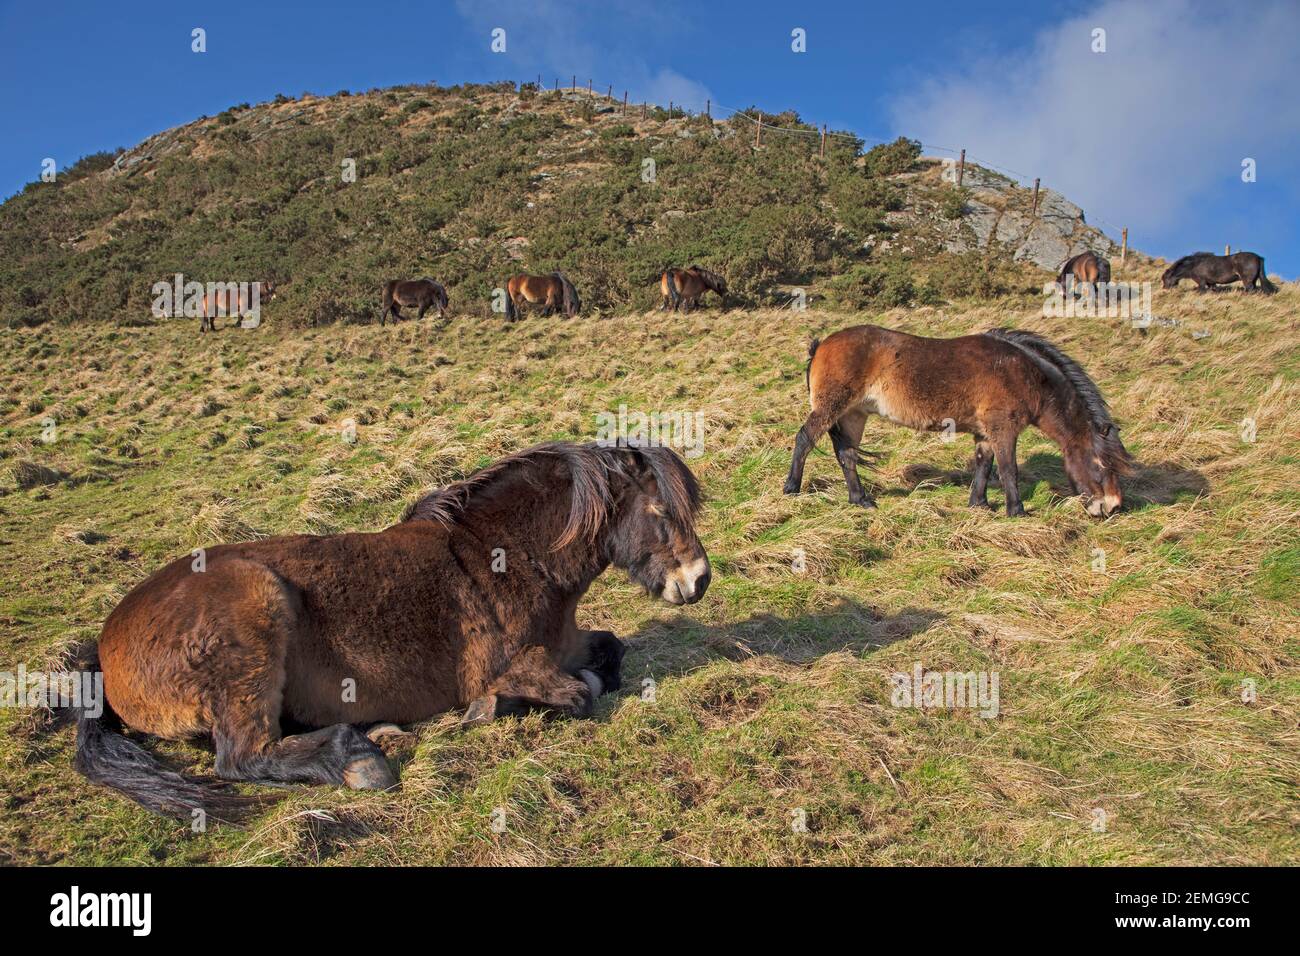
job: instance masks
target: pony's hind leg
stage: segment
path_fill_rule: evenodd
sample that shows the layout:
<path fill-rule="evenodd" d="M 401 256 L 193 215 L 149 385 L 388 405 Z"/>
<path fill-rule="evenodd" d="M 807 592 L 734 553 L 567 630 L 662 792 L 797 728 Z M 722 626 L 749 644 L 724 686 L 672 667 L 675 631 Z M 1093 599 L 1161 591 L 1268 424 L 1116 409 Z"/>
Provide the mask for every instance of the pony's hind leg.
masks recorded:
<path fill-rule="evenodd" d="M 197 616 L 220 622 L 203 644 L 222 650 L 194 678 L 201 682 L 200 692 L 216 748 L 216 773 L 224 779 L 271 783 L 328 783 L 360 788 L 386 788 L 396 783 L 381 750 L 354 727 L 341 724 L 283 738 L 281 724 L 288 655 L 299 620 L 301 599 L 297 591 L 271 570 L 250 560 L 232 559 L 207 566 L 205 588 L 195 594 Z"/>
<path fill-rule="evenodd" d="M 1021 501 L 1018 489 L 1018 472 L 1016 450 L 1018 435 L 1015 431 L 1009 430 L 997 438 L 995 445 L 995 455 L 999 477 L 1004 491 L 1007 515 L 1011 517 L 1024 516 L 1026 512 Z"/>
<path fill-rule="evenodd" d="M 540 645 L 530 645 L 519 652 L 504 671 L 489 687 L 486 694 L 471 703 L 465 713 L 462 723 L 468 725 L 488 722 L 497 717 L 522 714 L 538 709 L 573 717 L 590 717 L 593 705 L 593 690 L 584 680 L 568 674 L 557 665 L 546 648 Z"/>
<path fill-rule="evenodd" d="M 219 731 L 213 733 L 217 751 L 216 768 L 218 775 L 225 779 L 267 783 L 304 783 L 345 785 L 353 789 L 389 789 L 396 786 L 396 780 L 381 749 L 356 727 L 348 724 L 338 724 L 272 741 L 268 735 L 259 741 L 246 735 L 235 736 Z"/>
<path fill-rule="evenodd" d="M 970 507 L 990 508 L 987 496 L 987 486 L 995 458 L 993 445 L 981 436 L 975 436 L 975 456 L 969 503 Z"/>
<path fill-rule="evenodd" d="M 849 503 L 867 508 L 876 508 L 875 500 L 863 490 L 858 472 L 859 455 L 858 449 L 866 418 L 865 413 L 855 410 L 845 414 L 829 430 L 835 452 L 843 472 L 848 494 Z"/>
<path fill-rule="evenodd" d="M 793 449 L 791 468 L 783 488 L 784 494 L 798 494 L 801 490 L 804 468 L 807 456 L 820 438 L 828 429 L 831 423 L 830 418 L 822 411 L 814 409 L 798 432 Z"/>

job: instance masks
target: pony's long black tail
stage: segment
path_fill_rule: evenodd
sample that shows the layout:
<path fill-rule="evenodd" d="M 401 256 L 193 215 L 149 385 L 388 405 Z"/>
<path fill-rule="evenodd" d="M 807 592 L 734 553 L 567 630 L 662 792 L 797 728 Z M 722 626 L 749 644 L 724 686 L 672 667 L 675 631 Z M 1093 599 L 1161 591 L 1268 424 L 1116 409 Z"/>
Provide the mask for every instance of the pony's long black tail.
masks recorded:
<path fill-rule="evenodd" d="M 1109 260 L 1101 256 L 1096 256 L 1096 260 L 1098 268 L 1098 284 L 1104 284 L 1111 282 L 1111 269 Z"/>
<path fill-rule="evenodd" d="M 562 288 L 563 306 L 567 317 L 572 317 L 578 314 L 581 308 L 581 304 L 575 287 L 562 272 L 556 271 L 552 276 L 561 282 Z"/>
<path fill-rule="evenodd" d="M 1276 293 L 1279 289 L 1269 280 L 1267 276 L 1263 257 L 1259 257 L 1259 281 L 1261 290 L 1265 293 L 1269 294 Z"/>
<path fill-rule="evenodd" d="M 74 765 L 78 771 L 97 784 L 116 790 L 147 809 L 159 814 L 192 821 L 198 819 L 234 823 L 251 811 L 274 801 L 276 796 L 244 796 L 220 785 L 189 779 L 165 768 L 146 751 L 121 733 L 121 722 L 104 699 L 101 714 L 93 717 L 87 709 L 78 710 Z M 91 662 L 94 672 L 99 672 L 97 655 Z M 195 810 L 202 811 L 203 818 L 196 817 Z"/>
<path fill-rule="evenodd" d="M 670 303 L 671 311 L 677 311 L 680 300 L 680 294 L 676 286 L 676 281 L 673 268 L 668 268 L 663 275 L 666 281 Z"/>
<path fill-rule="evenodd" d="M 382 300 L 381 325 L 385 324 L 392 308 L 394 291 L 396 285 L 395 281 L 391 280 L 385 285 Z"/>
<path fill-rule="evenodd" d="M 806 388 L 810 388 L 810 373 L 811 365 L 817 350 L 820 344 L 820 339 L 814 337 L 810 344 L 808 355 L 808 360 L 805 370 L 805 380 Z"/>
<path fill-rule="evenodd" d="M 512 322 L 518 319 L 518 313 L 514 301 L 507 284 L 505 291 L 506 294 L 505 309 L 506 320 Z"/>
<path fill-rule="evenodd" d="M 1063 294 L 1066 292 L 1066 279 L 1071 269 L 1075 257 L 1070 257 L 1062 266 L 1057 278 L 1057 283 Z"/>

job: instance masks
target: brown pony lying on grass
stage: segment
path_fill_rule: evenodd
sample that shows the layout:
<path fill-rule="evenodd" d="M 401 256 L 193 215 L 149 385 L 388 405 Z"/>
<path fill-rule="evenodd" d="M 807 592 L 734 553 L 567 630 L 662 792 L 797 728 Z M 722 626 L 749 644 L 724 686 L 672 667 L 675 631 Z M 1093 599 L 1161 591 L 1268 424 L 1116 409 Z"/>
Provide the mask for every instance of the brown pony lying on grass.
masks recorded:
<path fill-rule="evenodd" d="M 121 725 L 171 740 L 211 734 L 218 777 L 245 782 L 345 784 L 351 788 L 387 789 L 396 783 L 382 752 L 357 725 L 415 721 L 465 706 L 467 723 L 537 708 L 577 717 L 590 715 L 595 695 L 620 687 L 621 643 L 612 633 L 579 629 L 574 609 L 594 579 L 612 563 L 653 596 L 677 605 L 698 602 L 710 583 L 710 562 L 693 529 L 700 496 L 694 475 L 674 453 L 662 448 L 628 449 L 556 443 L 521 452 L 415 502 L 402 522 L 378 533 L 290 536 L 212 547 L 199 566 L 187 556 L 162 568 L 127 595 L 107 619 L 97 647 L 107 701 L 103 717 L 79 716 L 76 763 L 82 773 L 159 813 L 189 817 L 196 808 L 226 820 L 260 801 L 164 770 L 145 750 L 117 732 Z M 282 737 L 282 722 L 316 730 Z"/>
<path fill-rule="evenodd" d="M 1111 515 L 1122 503 L 1118 477 L 1132 473 L 1134 462 L 1122 443 L 1104 398 L 1081 367 L 1047 340 L 1028 332 L 1003 329 L 950 339 L 925 338 L 869 325 L 847 328 L 811 345 L 807 377 L 812 411 L 797 435 L 791 468 L 783 490 L 789 495 L 800 492 L 806 456 L 828 429 L 853 504 L 874 508 L 874 500 L 863 491 L 857 471 L 858 448 L 868 414 L 919 430 L 972 433 L 977 449 L 969 505 L 988 507 L 987 484 L 995 459 L 1010 516 L 1024 515 L 1017 485 L 1016 445 L 1019 433 L 1033 424 L 1061 448 L 1069 484 L 1093 516 Z"/>

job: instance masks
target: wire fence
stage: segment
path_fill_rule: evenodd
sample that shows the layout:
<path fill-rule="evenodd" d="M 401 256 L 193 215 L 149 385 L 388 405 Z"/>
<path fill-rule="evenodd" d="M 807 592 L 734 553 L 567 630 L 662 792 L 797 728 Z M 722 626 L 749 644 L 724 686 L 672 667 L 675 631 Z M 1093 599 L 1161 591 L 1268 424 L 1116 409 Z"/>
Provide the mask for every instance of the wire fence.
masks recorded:
<path fill-rule="evenodd" d="M 820 138 L 822 143 L 835 139 L 866 144 L 887 144 L 893 140 L 868 136 L 852 131 L 829 131 L 824 124 L 820 130 L 780 126 L 764 121 L 762 112 L 755 109 L 737 109 L 706 100 L 706 110 L 693 112 L 683 105 L 670 102 L 667 109 L 669 121 L 678 113 L 684 118 L 703 115 L 713 119 L 714 107 L 731 118 L 740 118 L 754 125 L 758 144 L 765 132 Z M 938 144 L 921 142 L 921 149 L 928 153 L 943 153 L 956 157 L 963 167 L 967 163 L 997 172 L 1016 180 L 1023 186 L 1033 180 L 1035 193 L 1035 213 L 1038 205 L 1037 198 L 1041 180 L 1028 173 L 1003 166 L 969 154 L 963 149 Z M 614 94 L 615 85 L 607 84 L 603 94 L 590 78 L 585 88 L 579 86 L 577 76 L 573 74 L 569 88 L 562 88 L 558 76 L 555 80 L 554 91 L 576 93 L 585 92 L 593 97 L 607 99 L 617 107 L 621 102 L 624 112 L 639 107 L 643 118 L 648 117 L 651 106 L 647 101 L 629 104 L 628 92 L 624 91 L 621 101 Z M 1121 255 L 1126 254 L 1129 243 L 1129 229 L 1125 227 L 1094 216 L 1088 224 L 1112 231 L 1115 235 L 1106 237 L 1121 247 Z M 536 86 L 540 91 L 546 91 L 539 73 Z"/>

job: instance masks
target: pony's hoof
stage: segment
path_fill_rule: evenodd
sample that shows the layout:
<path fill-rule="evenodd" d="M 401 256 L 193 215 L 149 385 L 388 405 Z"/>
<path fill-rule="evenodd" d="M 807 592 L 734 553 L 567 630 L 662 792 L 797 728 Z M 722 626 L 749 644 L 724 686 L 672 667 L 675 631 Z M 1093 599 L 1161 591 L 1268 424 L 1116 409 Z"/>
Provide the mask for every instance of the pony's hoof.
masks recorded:
<path fill-rule="evenodd" d="M 372 727 L 366 732 L 366 736 L 373 742 L 387 736 L 406 736 L 406 732 L 401 729 L 398 725 L 391 723 L 381 723 Z"/>
<path fill-rule="evenodd" d="M 465 711 L 461 721 L 461 726 L 467 728 L 489 723 L 496 717 L 497 701 L 496 695 L 488 695 L 472 701 Z"/>
<path fill-rule="evenodd" d="M 783 486 L 783 494 L 790 495 L 797 495 L 800 491 L 800 486 L 789 481 L 787 481 Z"/>
<path fill-rule="evenodd" d="M 350 789 L 365 790 L 388 790 L 397 787 L 397 780 L 389 766 L 385 757 L 381 754 L 369 754 L 354 760 L 345 767 L 343 773 L 344 782 Z"/>
<path fill-rule="evenodd" d="M 849 504 L 868 509 L 876 509 L 877 505 L 874 499 L 869 497 L 865 497 L 856 501 L 850 500 Z"/>

